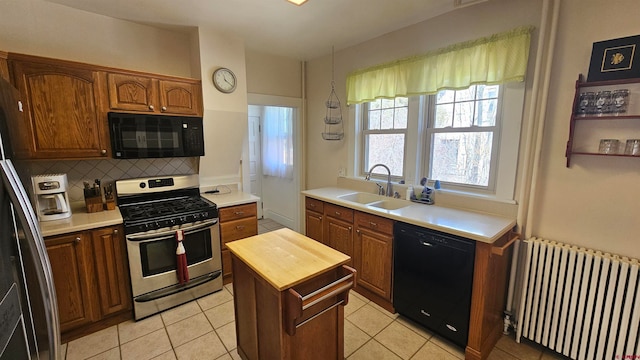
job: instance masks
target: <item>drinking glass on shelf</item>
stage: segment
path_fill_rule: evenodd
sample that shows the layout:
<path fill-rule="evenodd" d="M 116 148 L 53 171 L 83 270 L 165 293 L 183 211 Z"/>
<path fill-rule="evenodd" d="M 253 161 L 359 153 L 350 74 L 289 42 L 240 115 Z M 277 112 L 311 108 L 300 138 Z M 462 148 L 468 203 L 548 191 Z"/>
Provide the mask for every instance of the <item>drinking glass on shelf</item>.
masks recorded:
<path fill-rule="evenodd" d="M 615 139 L 601 139 L 600 142 L 599 149 L 599 153 L 604 154 L 616 154 L 618 149 L 619 140 Z"/>
<path fill-rule="evenodd" d="M 626 155 L 640 156 L 640 139 L 630 139 L 626 141 L 625 154 Z"/>
<path fill-rule="evenodd" d="M 625 113 L 627 110 L 629 91 L 628 89 L 618 89 L 613 92 L 612 97 L 612 103 L 611 107 L 612 109 L 612 113 L 617 114 Z"/>
<path fill-rule="evenodd" d="M 585 92 L 580 94 L 578 105 L 577 113 L 581 116 L 585 116 L 593 111 L 594 104 L 595 100 L 595 94 L 592 92 Z"/>
<path fill-rule="evenodd" d="M 609 107 L 611 103 L 611 91 L 605 90 L 601 91 L 596 94 L 595 106 L 595 110 L 596 114 L 601 115 L 606 113 L 609 112 Z"/>

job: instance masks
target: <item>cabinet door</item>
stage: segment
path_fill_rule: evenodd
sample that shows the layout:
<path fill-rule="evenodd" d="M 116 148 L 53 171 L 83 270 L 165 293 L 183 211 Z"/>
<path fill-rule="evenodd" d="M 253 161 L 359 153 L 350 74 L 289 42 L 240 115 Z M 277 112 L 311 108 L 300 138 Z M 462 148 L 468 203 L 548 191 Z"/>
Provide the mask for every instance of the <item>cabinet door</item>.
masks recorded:
<path fill-rule="evenodd" d="M 26 123 L 20 127 L 29 133 L 30 143 L 26 144 L 30 151 L 30 157 L 38 159 L 104 157 L 108 152 L 108 133 L 107 120 L 100 102 L 100 93 L 102 81 L 99 72 L 84 68 L 77 68 L 56 63 L 44 63 L 17 61 L 12 61 L 11 65 L 16 86 L 22 94 Z"/>
<path fill-rule="evenodd" d="M 324 243 L 323 234 L 323 228 L 322 224 L 323 216 L 322 214 L 307 210 L 305 214 L 305 232 L 306 236 L 311 238 L 319 242 Z"/>
<path fill-rule="evenodd" d="M 160 111 L 164 113 L 187 115 L 202 115 L 202 97 L 201 82 L 196 82 L 160 80 L 159 84 L 160 90 Z"/>
<path fill-rule="evenodd" d="M 392 281 L 392 250 L 393 236 L 366 228 L 357 224 L 356 227 L 356 236 L 354 262 L 358 275 L 357 280 L 358 286 L 362 286 L 371 291 L 390 301 L 391 297 Z"/>
<path fill-rule="evenodd" d="M 107 77 L 109 104 L 109 108 L 113 110 L 138 111 L 143 112 L 152 112 L 159 111 L 157 83 L 153 78 L 141 76 L 136 76 L 125 74 L 109 73 Z"/>
<path fill-rule="evenodd" d="M 91 245 L 83 232 L 47 238 L 45 242 L 55 284 L 60 322 L 62 332 L 73 329 L 85 324 L 91 323 L 97 319 L 97 310 L 94 298 L 91 280 L 93 276 L 91 257 Z"/>
<path fill-rule="evenodd" d="M 115 313 L 131 308 L 131 296 L 129 293 L 129 276 L 126 257 L 125 241 L 123 237 L 123 230 L 121 226 L 115 226 L 93 230 L 91 233 L 97 279 L 98 295 L 101 313 L 103 317 Z"/>
<path fill-rule="evenodd" d="M 3 52 L 0 52 L 0 77 L 4 78 L 5 80 L 10 81 L 7 58 L 7 53 Z"/>
<path fill-rule="evenodd" d="M 348 265 L 353 263 L 354 250 L 353 245 L 353 224 L 336 219 L 331 217 L 325 216 L 324 238 L 325 243 L 332 248 L 352 257 L 352 259 Z"/>

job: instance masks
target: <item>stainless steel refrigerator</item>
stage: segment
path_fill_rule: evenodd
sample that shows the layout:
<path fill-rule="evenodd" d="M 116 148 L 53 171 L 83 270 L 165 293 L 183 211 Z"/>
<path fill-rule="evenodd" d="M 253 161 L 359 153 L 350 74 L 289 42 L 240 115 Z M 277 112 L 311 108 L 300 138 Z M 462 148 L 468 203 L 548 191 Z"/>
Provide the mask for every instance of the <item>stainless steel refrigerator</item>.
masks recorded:
<path fill-rule="evenodd" d="M 45 359 L 58 359 L 60 350 L 60 331 L 55 291 L 51 269 L 43 238 L 40 232 L 37 219 L 28 196 L 14 167 L 12 156 L 10 130 L 12 126 L 24 126 L 19 93 L 10 83 L 0 77 L 0 314 L 0 360 Z"/>

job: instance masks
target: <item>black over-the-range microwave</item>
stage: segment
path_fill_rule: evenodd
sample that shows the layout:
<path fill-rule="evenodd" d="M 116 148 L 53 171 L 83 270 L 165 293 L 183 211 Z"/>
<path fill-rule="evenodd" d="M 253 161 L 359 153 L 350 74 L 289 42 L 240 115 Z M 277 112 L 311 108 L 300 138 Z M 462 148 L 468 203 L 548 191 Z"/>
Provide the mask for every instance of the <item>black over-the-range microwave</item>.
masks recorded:
<path fill-rule="evenodd" d="M 204 145 L 203 122 L 202 117 L 171 116 L 109 112 L 108 118 L 113 157 L 117 159 L 127 159 L 204 156 Z"/>

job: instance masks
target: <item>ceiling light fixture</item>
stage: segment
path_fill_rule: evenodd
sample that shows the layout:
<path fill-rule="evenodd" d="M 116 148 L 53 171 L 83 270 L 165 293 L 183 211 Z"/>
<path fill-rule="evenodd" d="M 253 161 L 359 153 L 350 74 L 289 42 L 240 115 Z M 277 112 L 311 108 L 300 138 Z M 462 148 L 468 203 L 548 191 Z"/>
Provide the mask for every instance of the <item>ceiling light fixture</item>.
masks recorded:
<path fill-rule="evenodd" d="M 286 0 L 289 2 L 299 6 L 305 3 L 308 0 Z"/>

